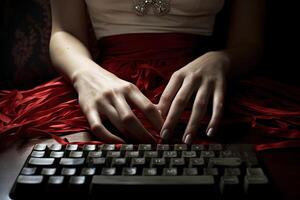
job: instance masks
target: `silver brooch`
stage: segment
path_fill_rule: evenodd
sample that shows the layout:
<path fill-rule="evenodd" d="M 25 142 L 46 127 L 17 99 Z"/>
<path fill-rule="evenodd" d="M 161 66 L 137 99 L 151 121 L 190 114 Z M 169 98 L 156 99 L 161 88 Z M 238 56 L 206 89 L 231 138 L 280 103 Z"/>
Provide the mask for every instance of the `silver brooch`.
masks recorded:
<path fill-rule="evenodd" d="M 170 10 L 170 0 L 133 0 L 133 7 L 137 15 L 142 16 L 143 16 L 147 14 L 150 7 L 152 7 L 154 14 L 158 16 L 166 15 Z"/>

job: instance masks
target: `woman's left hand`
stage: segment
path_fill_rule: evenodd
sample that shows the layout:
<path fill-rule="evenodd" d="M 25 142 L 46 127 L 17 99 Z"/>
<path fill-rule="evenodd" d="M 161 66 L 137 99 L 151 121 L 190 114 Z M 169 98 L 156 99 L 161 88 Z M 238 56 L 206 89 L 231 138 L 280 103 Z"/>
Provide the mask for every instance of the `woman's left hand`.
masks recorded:
<path fill-rule="evenodd" d="M 176 125 L 181 115 L 188 103 L 192 95 L 196 92 L 191 115 L 182 139 L 184 143 L 190 144 L 195 137 L 201 122 L 206 112 L 209 100 L 212 97 L 213 104 L 212 115 L 211 119 L 206 130 L 207 136 L 213 136 L 219 124 L 222 116 L 227 73 L 229 66 L 229 58 L 224 52 L 218 51 L 214 52 L 209 52 L 201 56 L 174 73 L 164 91 L 157 106 L 161 113 L 165 117 L 165 121 L 161 130 L 161 137 L 166 140 L 171 138 Z"/>

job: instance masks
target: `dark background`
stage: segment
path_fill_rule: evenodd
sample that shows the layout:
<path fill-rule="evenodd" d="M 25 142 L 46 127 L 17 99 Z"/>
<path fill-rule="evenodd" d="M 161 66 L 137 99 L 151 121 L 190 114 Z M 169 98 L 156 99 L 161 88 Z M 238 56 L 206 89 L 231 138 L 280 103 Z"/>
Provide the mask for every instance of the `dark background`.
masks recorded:
<path fill-rule="evenodd" d="M 23 89 L 32 87 L 38 84 L 55 77 L 56 73 L 52 69 L 48 54 L 48 45 L 51 27 L 51 18 L 49 0 L 1 0 L 1 42 L 0 89 Z M 263 63 L 259 68 L 257 73 L 261 74 L 286 83 L 299 85 L 300 82 L 298 77 L 297 68 L 299 68 L 299 63 L 300 55 L 298 55 L 299 49 L 299 34 L 295 31 L 298 29 L 300 16 L 298 10 L 297 1 L 285 0 L 266 0 L 267 4 L 266 16 L 265 47 L 265 53 Z M 221 22 L 221 29 L 225 24 Z"/>

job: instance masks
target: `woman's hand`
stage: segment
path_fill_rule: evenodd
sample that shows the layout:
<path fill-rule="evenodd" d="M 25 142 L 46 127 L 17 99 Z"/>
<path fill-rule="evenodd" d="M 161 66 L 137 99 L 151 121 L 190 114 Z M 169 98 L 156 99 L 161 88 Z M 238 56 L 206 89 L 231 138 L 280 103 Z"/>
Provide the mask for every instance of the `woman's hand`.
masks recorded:
<path fill-rule="evenodd" d="M 229 59 L 224 52 L 208 52 L 174 73 L 163 93 L 157 106 L 158 108 L 166 118 L 161 131 L 161 135 L 163 139 L 170 139 L 174 129 L 182 112 L 183 112 L 191 97 L 196 92 L 196 96 L 193 104 L 192 113 L 182 139 L 184 143 L 190 144 L 195 137 L 201 121 L 204 116 L 205 115 L 210 97 L 213 97 L 213 109 L 212 116 L 206 131 L 208 136 L 212 136 L 215 132 L 222 116 L 226 81 L 226 75 L 229 65 Z"/>
<path fill-rule="evenodd" d="M 92 132 L 103 141 L 111 143 L 124 143 L 124 140 L 110 132 L 109 130 L 105 128 L 101 121 L 100 114 L 104 114 L 122 134 L 126 130 L 128 134 L 124 137 L 141 143 L 152 143 L 155 141 L 153 137 L 143 126 L 134 114 L 129 106 L 129 102 L 133 104 L 144 113 L 154 127 L 160 132 L 163 122 L 163 120 L 155 105 L 147 98 L 143 95 L 135 85 L 120 79 L 114 75 L 108 72 L 104 73 L 98 69 L 94 68 L 89 70 L 81 71 L 75 75 L 74 81 L 74 85 L 79 95 L 79 103 L 83 112 L 85 115 L 91 127 Z"/>

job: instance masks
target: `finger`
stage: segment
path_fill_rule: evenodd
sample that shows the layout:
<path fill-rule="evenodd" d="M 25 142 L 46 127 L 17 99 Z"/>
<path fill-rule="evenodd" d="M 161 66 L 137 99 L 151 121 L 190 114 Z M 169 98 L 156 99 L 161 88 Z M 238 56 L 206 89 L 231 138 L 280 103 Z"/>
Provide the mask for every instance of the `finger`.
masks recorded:
<path fill-rule="evenodd" d="M 100 99 L 102 100 L 98 102 L 98 109 L 101 113 L 105 114 L 116 128 L 122 133 L 126 130 L 125 129 L 122 125 L 122 123 L 119 117 L 118 113 L 114 107 L 112 106 L 110 102 L 109 102 L 105 99 Z"/>
<path fill-rule="evenodd" d="M 91 128 L 92 132 L 101 140 L 105 142 L 112 143 L 125 143 L 125 141 L 109 132 L 103 125 L 100 118 L 99 114 L 96 108 L 92 108 L 86 112 L 86 116 Z"/>
<path fill-rule="evenodd" d="M 132 111 L 130 107 L 127 103 L 124 97 L 118 97 L 113 100 L 115 107 L 119 115 L 119 117 L 121 121 L 124 126 L 128 130 L 130 135 L 129 136 L 131 139 L 136 140 L 140 142 L 150 143 L 154 143 L 155 139 L 143 126 Z"/>
<path fill-rule="evenodd" d="M 170 139 L 172 137 L 173 131 L 177 122 L 180 117 L 190 98 L 193 93 L 194 89 L 194 85 L 192 80 L 191 79 L 187 79 L 183 82 L 182 86 L 178 92 L 171 105 L 169 112 L 167 116 L 161 132 L 161 137 L 166 140 Z"/>
<path fill-rule="evenodd" d="M 215 89 L 213 96 L 213 111 L 211 119 L 207 128 L 206 132 L 208 136 L 213 136 L 215 133 L 218 127 L 222 117 L 224 107 L 223 109 L 223 107 L 225 90 L 225 83 L 222 81 L 220 81 L 216 84 Z"/>
<path fill-rule="evenodd" d="M 190 144 L 195 137 L 196 137 L 197 131 L 200 126 L 200 122 L 203 118 L 207 110 L 207 106 L 211 93 L 211 89 L 213 88 L 207 84 L 203 84 L 198 90 L 198 91 L 196 95 L 195 100 L 193 104 L 192 113 L 190 117 L 189 121 L 182 139 L 183 143 L 185 143 Z"/>
<path fill-rule="evenodd" d="M 176 74 L 178 73 L 174 73 L 171 77 L 169 81 L 160 98 L 159 102 L 157 106 L 161 112 L 162 114 L 162 116 L 166 116 L 168 112 L 172 102 L 181 86 L 183 82 L 183 78 L 179 75 Z"/>
<path fill-rule="evenodd" d="M 149 120 L 154 127 L 155 127 L 157 131 L 160 131 L 163 124 L 163 119 L 157 107 L 146 97 L 137 89 L 137 91 L 130 92 L 128 95 L 130 101 L 134 103 L 145 115 Z"/>

